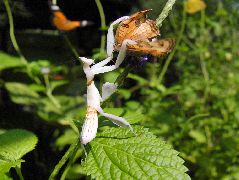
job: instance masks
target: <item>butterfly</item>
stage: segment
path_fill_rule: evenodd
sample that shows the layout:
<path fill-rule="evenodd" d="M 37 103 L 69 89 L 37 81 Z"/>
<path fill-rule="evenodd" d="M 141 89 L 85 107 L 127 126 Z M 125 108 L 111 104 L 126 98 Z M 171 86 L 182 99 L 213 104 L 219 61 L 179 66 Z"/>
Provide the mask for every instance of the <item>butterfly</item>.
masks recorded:
<path fill-rule="evenodd" d="M 59 30 L 64 31 L 69 31 L 77 28 L 78 27 L 84 27 L 92 24 L 90 23 L 92 22 L 84 20 L 82 21 L 72 21 L 68 19 L 67 18 L 63 12 L 60 9 L 57 5 L 51 5 L 51 9 L 53 14 L 52 22 L 55 27 Z"/>
<path fill-rule="evenodd" d="M 171 52 L 175 45 L 175 39 L 170 38 L 164 39 L 158 39 L 159 35 L 160 37 L 160 32 L 156 25 L 155 21 L 146 18 L 146 14 L 153 9 L 149 9 L 147 10 L 139 11 L 132 15 L 127 19 L 122 21 L 119 25 L 116 30 L 115 39 L 115 50 L 119 50 L 123 41 L 126 39 L 134 40 L 137 44 L 131 44 L 127 46 L 128 51 L 135 53 L 142 54 L 148 54 L 159 57 L 163 57 L 165 56 L 170 52 Z"/>

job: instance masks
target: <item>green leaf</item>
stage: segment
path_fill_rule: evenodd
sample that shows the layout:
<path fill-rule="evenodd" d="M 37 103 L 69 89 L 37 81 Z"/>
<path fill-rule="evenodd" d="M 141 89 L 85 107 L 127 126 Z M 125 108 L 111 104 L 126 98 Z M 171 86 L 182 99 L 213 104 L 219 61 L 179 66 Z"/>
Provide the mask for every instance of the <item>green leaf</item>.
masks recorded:
<path fill-rule="evenodd" d="M 206 141 L 206 136 L 204 135 L 205 134 L 197 130 L 190 130 L 189 135 L 189 136 L 193 138 L 199 143 L 205 143 Z"/>
<path fill-rule="evenodd" d="M 0 52 L 0 61 L 1 59 L 0 67 L 0 71 L 6 69 L 11 68 L 24 66 L 24 65 L 19 57 L 15 57 L 2 52 Z"/>
<path fill-rule="evenodd" d="M 68 171 L 66 178 L 67 176 L 67 179 L 79 179 L 83 177 L 86 173 L 83 168 L 80 164 L 75 164 L 69 169 L 69 173 Z"/>
<path fill-rule="evenodd" d="M 187 169 L 183 164 L 184 161 L 178 156 L 178 152 L 172 149 L 170 145 L 165 144 L 165 142 L 159 139 L 143 127 L 135 126 L 134 130 L 137 136 L 133 135 L 129 128 L 111 128 L 101 133 L 98 133 L 97 137 L 90 144 L 90 151 L 83 165 L 84 165 L 85 171 L 95 179 L 148 179 L 191 179 L 186 173 Z"/>
<path fill-rule="evenodd" d="M 61 104 L 61 108 L 60 109 L 56 108 L 54 104 L 48 99 L 50 98 L 41 98 L 39 101 L 37 109 L 37 114 L 43 119 L 49 121 L 57 121 L 63 124 L 68 124 L 68 125 L 72 122 L 68 121 L 77 118 L 79 111 L 79 109 L 85 106 L 84 98 L 79 96 L 54 96 L 59 103 Z"/>
<path fill-rule="evenodd" d="M 22 104 L 29 105 L 37 103 L 39 99 L 39 95 L 31 89 L 25 84 L 14 82 L 10 82 L 5 84 L 6 89 L 9 91 L 10 95 L 12 101 L 18 104 Z"/>
<path fill-rule="evenodd" d="M 0 179 L 3 180 L 11 180 L 13 179 L 9 177 L 4 173 L 0 171 Z"/>
<path fill-rule="evenodd" d="M 17 129 L 13 129 L 13 130 L 6 131 L 6 132 L 0 135 L 0 159 L 10 162 L 14 162 L 20 159 L 27 153 L 33 150 L 38 140 L 36 136 L 31 132 L 24 130 Z"/>
<path fill-rule="evenodd" d="M 123 98 L 127 100 L 128 99 L 130 98 L 131 94 L 131 92 L 129 90 L 125 89 L 120 89 L 117 91 L 122 97 L 123 95 Z"/>
<path fill-rule="evenodd" d="M 129 73 L 128 78 L 132 79 L 136 81 L 141 85 L 149 83 L 147 82 L 149 81 L 145 79 L 140 76 L 139 76 L 135 74 Z"/>
<path fill-rule="evenodd" d="M 64 85 L 68 83 L 70 83 L 66 80 L 59 80 L 55 81 L 51 81 L 51 86 L 52 90 L 56 89 L 56 88 Z"/>
<path fill-rule="evenodd" d="M 69 145 L 75 142 L 76 137 L 77 139 L 78 134 L 71 129 L 67 129 L 64 133 L 64 134 L 57 138 L 56 142 L 56 146 L 61 147 L 59 148 L 63 148 L 65 145 Z"/>
<path fill-rule="evenodd" d="M 44 85 L 38 84 L 32 84 L 28 85 L 29 88 L 35 92 L 44 92 L 42 93 L 46 92 L 46 87 Z"/>

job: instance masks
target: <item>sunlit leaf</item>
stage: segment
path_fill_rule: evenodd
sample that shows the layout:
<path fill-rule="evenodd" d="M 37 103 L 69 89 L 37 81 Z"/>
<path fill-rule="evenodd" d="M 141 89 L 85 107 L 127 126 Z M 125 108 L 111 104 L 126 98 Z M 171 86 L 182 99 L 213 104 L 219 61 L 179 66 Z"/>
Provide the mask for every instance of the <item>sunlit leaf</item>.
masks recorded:
<path fill-rule="evenodd" d="M 19 67 L 24 66 L 24 65 L 19 57 L 12 56 L 2 52 L 0 52 L 0 71 L 5 69 Z"/>
<path fill-rule="evenodd" d="M 39 99 L 39 95 L 29 87 L 25 84 L 14 82 L 9 82 L 5 84 L 6 89 L 8 90 L 12 101 L 18 104 L 30 105 L 33 104 L 37 103 Z"/>
<path fill-rule="evenodd" d="M 128 128 L 111 128 L 106 131 L 99 133 L 95 139 L 89 144 L 89 153 L 84 163 L 85 171 L 95 179 L 164 179 L 191 179 L 186 173 L 187 169 L 183 164 L 184 161 L 178 156 L 178 152 L 174 150 L 170 146 L 166 144 L 151 133 L 148 130 L 141 127 L 133 127 L 138 136 L 134 136 Z"/>
<path fill-rule="evenodd" d="M 38 140 L 36 136 L 31 132 L 24 130 L 18 129 L 15 129 L 7 131 L 6 132 L 0 135 L 0 159 L 11 162 L 14 162 L 20 159 L 27 153 L 33 150 L 35 147 Z"/>

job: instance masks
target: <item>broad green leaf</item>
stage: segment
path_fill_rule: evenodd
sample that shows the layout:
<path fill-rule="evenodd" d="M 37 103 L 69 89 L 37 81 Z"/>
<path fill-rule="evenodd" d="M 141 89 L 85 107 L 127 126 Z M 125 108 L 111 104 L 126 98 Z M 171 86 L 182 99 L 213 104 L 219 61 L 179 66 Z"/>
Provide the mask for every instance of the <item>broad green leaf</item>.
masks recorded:
<path fill-rule="evenodd" d="M 33 150 L 38 140 L 36 136 L 31 132 L 24 130 L 17 129 L 13 129 L 13 130 L 6 131 L 6 132 L 0 135 L 0 159 L 10 162 L 14 162 L 20 159 L 27 153 Z"/>
<path fill-rule="evenodd" d="M 96 138 L 90 143 L 89 153 L 83 165 L 87 173 L 94 179 L 123 179 L 121 180 L 130 179 L 163 179 L 161 180 L 170 179 L 191 179 L 186 173 L 187 169 L 183 164 L 184 161 L 178 156 L 178 152 L 172 149 L 170 145 L 165 144 L 165 142 L 159 139 L 147 130 L 139 126 L 135 126 L 134 130 L 137 136 L 133 135 L 129 128 L 111 128 L 98 134 Z"/>
<path fill-rule="evenodd" d="M 37 103 L 39 99 L 39 95 L 31 89 L 25 84 L 14 82 L 9 82 L 5 84 L 6 89 L 9 91 L 10 95 L 12 101 L 18 104 L 31 105 Z"/>
<path fill-rule="evenodd" d="M 24 66 L 24 65 L 19 57 L 12 56 L 2 52 L 0 52 L 0 71 L 6 69 L 11 68 Z"/>

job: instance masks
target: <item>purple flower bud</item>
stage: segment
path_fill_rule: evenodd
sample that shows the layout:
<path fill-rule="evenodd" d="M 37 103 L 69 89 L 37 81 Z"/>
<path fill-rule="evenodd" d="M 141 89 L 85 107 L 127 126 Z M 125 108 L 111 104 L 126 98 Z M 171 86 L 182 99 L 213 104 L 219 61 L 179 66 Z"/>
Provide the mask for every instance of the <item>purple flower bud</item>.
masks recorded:
<path fill-rule="evenodd" d="M 143 54 L 145 55 L 137 56 L 132 56 L 128 55 L 126 58 L 126 61 L 133 65 L 133 66 L 140 67 L 138 66 L 142 66 L 147 62 L 151 62 L 154 58 L 152 55 L 148 54 Z"/>

